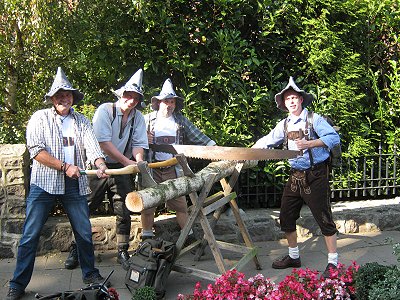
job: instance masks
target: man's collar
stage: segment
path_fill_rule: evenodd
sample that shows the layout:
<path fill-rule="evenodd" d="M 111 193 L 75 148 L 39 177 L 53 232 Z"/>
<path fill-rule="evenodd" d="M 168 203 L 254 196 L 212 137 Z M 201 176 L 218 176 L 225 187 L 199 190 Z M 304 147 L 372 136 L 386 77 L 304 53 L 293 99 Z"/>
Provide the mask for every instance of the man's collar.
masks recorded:
<path fill-rule="evenodd" d="M 306 121 L 306 119 L 308 112 L 306 108 L 303 108 L 303 109 L 299 116 L 294 115 L 290 114 L 288 117 L 288 121 L 292 121 L 292 120 L 296 121 L 300 119 L 303 119 L 301 120 Z"/>

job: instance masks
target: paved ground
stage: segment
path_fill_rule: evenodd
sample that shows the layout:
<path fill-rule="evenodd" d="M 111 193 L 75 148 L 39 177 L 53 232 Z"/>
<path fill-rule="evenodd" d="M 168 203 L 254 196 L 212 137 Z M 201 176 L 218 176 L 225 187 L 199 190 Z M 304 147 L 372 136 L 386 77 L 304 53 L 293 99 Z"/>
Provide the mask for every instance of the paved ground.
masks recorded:
<path fill-rule="evenodd" d="M 392 253 L 393 249 L 387 239 L 391 238 L 396 242 L 400 242 L 400 231 L 386 231 L 382 232 L 359 234 L 340 234 L 338 242 L 340 261 L 347 265 L 354 261 L 361 265 L 370 262 L 376 262 L 387 265 L 398 264 L 396 258 Z M 43 295 L 59 291 L 78 289 L 83 287 L 80 269 L 70 270 L 63 269 L 63 263 L 68 253 L 64 252 L 37 257 L 33 277 L 27 288 L 27 293 L 23 299 L 35 299 L 34 295 L 38 292 Z M 247 278 L 259 273 L 279 283 L 292 269 L 280 270 L 271 269 L 271 262 L 278 257 L 287 253 L 287 243 L 283 241 L 271 241 L 255 243 L 259 248 L 258 258 L 263 268 L 262 270 L 256 270 L 252 261 L 242 269 Z M 121 300 L 132 299 L 131 295 L 124 282 L 126 272 L 117 264 L 114 252 L 97 252 L 97 266 L 100 270 L 102 275 L 105 276 L 114 270 L 111 281 L 119 294 Z M 312 237 L 301 240 L 300 249 L 303 266 L 320 271 L 324 271 L 327 260 L 323 237 Z M 197 281 L 201 281 L 204 288 L 209 282 L 187 274 L 178 273 L 173 271 L 169 276 L 166 300 L 176 299 L 178 293 L 186 294 L 193 292 L 194 286 Z M 208 250 L 199 262 L 194 261 L 192 254 L 187 254 L 179 259 L 178 263 L 186 266 L 190 266 L 217 273 L 218 271 L 212 256 Z M 12 276 L 15 265 L 15 259 L 0 259 L 0 295 L 6 295 L 8 288 L 8 281 Z M 233 253 L 225 252 L 223 254 L 227 264 L 233 263 L 238 260 L 238 255 Z"/>

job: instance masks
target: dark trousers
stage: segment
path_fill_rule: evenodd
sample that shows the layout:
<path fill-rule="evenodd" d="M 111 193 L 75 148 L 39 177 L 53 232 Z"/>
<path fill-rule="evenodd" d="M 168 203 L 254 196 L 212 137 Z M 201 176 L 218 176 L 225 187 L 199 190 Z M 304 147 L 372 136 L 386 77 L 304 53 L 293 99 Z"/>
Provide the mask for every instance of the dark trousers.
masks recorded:
<path fill-rule="evenodd" d="M 131 218 L 130 213 L 125 204 L 126 195 L 134 190 L 134 175 L 129 174 L 127 175 L 118 175 L 103 179 L 100 179 L 95 176 L 89 176 L 89 185 L 92 193 L 88 195 L 89 207 L 90 211 L 96 210 L 103 202 L 106 192 L 108 191 L 112 193 L 111 203 L 114 213 L 116 216 L 116 226 L 117 242 L 119 247 L 124 247 L 128 245 L 129 241 L 131 226 Z M 113 169 L 122 167 L 122 164 L 107 164 L 108 168 Z"/>
<path fill-rule="evenodd" d="M 300 216 L 301 209 L 304 203 L 308 205 L 324 236 L 332 236 L 338 232 L 334 223 L 331 209 L 330 200 L 329 171 L 326 163 L 321 163 L 305 171 L 301 171 L 292 169 L 289 179 L 285 186 L 281 202 L 280 221 L 282 231 L 287 232 L 292 232 L 296 231 L 296 221 Z"/>

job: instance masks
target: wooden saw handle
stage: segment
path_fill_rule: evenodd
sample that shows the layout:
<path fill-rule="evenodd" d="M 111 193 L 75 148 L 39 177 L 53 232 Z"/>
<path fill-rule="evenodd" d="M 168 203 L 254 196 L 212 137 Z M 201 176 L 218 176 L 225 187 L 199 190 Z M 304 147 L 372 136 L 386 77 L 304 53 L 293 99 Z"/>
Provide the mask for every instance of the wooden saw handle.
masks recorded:
<path fill-rule="evenodd" d="M 106 169 L 105 172 L 108 175 L 122 175 L 138 173 L 140 172 L 138 167 L 135 165 L 130 165 L 122 168 L 116 169 Z M 148 166 L 150 168 L 158 168 L 172 166 L 177 164 L 178 163 L 177 159 L 174 157 L 172 158 L 164 161 L 152 163 L 149 163 Z M 84 175 L 96 175 L 97 170 L 80 170 L 80 173 Z"/>

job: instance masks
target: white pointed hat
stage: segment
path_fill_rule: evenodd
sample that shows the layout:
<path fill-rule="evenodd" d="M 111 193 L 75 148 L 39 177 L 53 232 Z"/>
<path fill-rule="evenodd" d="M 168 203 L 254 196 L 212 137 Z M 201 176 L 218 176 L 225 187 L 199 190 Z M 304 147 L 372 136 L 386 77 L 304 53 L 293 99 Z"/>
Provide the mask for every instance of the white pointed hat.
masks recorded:
<path fill-rule="evenodd" d="M 176 106 L 174 110 L 179 111 L 183 108 L 184 102 L 183 98 L 178 96 L 175 92 L 173 86 L 171 79 L 167 78 L 169 79 L 166 79 L 158 96 L 153 96 L 151 100 L 151 105 L 153 110 L 158 110 L 159 108 L 159 100 L 163 100 L 165 99 L 172 98 L 176 99 Z"/>
<path fill-rule="evenodd" d="M 140 69 L 136 71 L 128 81 L 121 87 L 113 92 L 119 99 L 122 98 L 124 92 L 127 91 L 131 91 L 135 92 L 141 96 L 141 103 L 137 105 L 136 104 L 136 108 L 140 110 L 144 108 L 145 107 L 144 100 L 144 96 L 142 87 L 143 75 L 143 69 L 140 68 Z"/>
<path fill-rule="evenodd" d="M 312 94 L 307 93 L 299 88 L 294 81 L 293 77 L 291 76 L 290 75 L 289 81 L 287 85 L 281 92 L 276 94 L 275 97 L 275 101 L 277 105 L 278 108 L 284 111 L 288 111 L 288 110 L 285 105 L 284 101 L 283 96 L 285 92 L 291 89 L 298 93 L 303 97 L 303 101 L 302 106 L 305 107 L 309 105 L 313 100 L 313 98 Z"/>
<path fill-rule="evenodd" d="M 79 101 L 83 99 L 84 95 L 83 93 L 82 93 L 78 90 L 73 88 L 71 83 L 70 83 L 61 67 L 58 67 L 56 75 L 54 79 L 54 81 L 49 91 L 45 96 L 45 103 L 47 104 L 51 103 L 50 98 L 60 90 L 72 91 L 73 97 L 73 105 L 76 105 Z"/>

